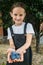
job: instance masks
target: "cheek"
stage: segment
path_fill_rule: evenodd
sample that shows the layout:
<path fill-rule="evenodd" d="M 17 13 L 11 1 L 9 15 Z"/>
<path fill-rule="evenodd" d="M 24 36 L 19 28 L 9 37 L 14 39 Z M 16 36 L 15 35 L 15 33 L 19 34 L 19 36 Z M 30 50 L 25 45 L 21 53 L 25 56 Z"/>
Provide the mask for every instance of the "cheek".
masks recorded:
<path fill-rule="evenodd" d="M 25 17 L 23 15 L 22 19 L 24 20 Z"/>
<path fill-rule="evenodd" d="M 17 17 L 13 17 L 13 20 L 17 19 L 15 18 Z"/>
<path fill-rule="evenodd" d="M 12 20 L 15 21 L 15 18 L 13 16 Z"/>

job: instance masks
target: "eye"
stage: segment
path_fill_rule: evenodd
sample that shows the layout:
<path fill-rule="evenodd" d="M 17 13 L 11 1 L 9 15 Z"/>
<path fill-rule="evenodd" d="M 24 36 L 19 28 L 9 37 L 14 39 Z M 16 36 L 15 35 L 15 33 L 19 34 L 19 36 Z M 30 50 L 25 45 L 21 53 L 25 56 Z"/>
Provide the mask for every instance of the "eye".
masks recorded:
<path fill-rule="evenodd" d="M 20 16 L 23 16 L 23 14 L 20 14 Z"/>
<path fill-rule="evenodd" d="M 13 14 L 16 16 L 17 16 L 17 14 Z"/>

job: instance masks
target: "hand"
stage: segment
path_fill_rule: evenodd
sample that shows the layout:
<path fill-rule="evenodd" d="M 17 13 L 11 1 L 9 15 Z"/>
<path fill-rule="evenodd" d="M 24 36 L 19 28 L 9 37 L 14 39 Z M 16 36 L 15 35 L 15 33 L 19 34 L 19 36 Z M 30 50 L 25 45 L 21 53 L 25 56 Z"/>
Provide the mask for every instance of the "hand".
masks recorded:
<path fill-rule="evenodd" d="M 11 52 L 10 53 L 13 51 L 15 51 L 15 49 L 9 48 L 8 50 L 7 48 L 7 53 Z"/>
<path fill-rule="evenodd" d="M 18 49 L 17 48 L 16 52 L 21 53 L 26 53 L 26 49 L 25 51 L 22 47 Z"/>
<path fill-rule="evenodd" d="M 23 48 L 20 48 L 15 51 L 20 54 L 20 58 L 18 59 L 12 60 L 15 62 L 22 62 L 24 59 L 24 53 L 26 53 L 25 49 L 24 51 Z"/>
<path fill-rule="evenodd" d="M 8 53 L 7 57 L 7 61 L 10 63 L 13 63 L 13 59 L 12 61 L 10 57 L 11 53 Z"/>
<path fill-rule="evenodd" d="M 13 62 L 23 62 L 24 58 L 23 52 L 21 55 L 20 53 L 20 58 L 18 59 L 14 59 Z"/>

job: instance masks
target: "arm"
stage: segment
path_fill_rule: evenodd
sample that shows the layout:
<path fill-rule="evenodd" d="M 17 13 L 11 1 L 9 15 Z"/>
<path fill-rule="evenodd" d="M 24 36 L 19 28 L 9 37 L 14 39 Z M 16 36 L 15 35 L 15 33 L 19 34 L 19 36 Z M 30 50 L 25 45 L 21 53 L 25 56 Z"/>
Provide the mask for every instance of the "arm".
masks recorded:
<path fill-rule="evenodd" d="M 24 45 L 20 47 L 17 51 L 20 53 L 25 53 L 26 52 L 26 48 L 27 49 L 30 47 L 32 39 L 32 35 L 33 37 L 34 31 L 32 26 L 29 22 L 27 25 L 26 32 L 26 41 Z"/>
<path fill-rule="evenodd" d="M 32 37 L 34 33 L 34 30 L 32 24 L 28 23 L 27 25 L 26 32 L 26 43 L 21 47 L 25 50 L 28 49 L 31 45 Z"/>
<path fill-rule="evenodd" d="M 12 38 L 10 39 L 9 40 L 9 47 L 7 51 L 8 54 L 9 52 L 12 53 L 10 52 L 15 51 L 15 46 Z"/>
<path fill-rule="evenodd" d="M 26 42 L 21 48 L 24 50 L 28 49 L 31 45 L 32 38 L 32 34 L 30 33 L 29 35 L 29 32 L 26 36 Z"/>
<path fill-rule="evenodd" d="M 13 42 L 13 39 L 11 39 L 9 40 L 10 46 L 10 48 L 14 48 L 14 50 L 10 49 L 7 50 L 10 52 L 9 54 L 8 52 L 8 59 L 7 59 L 9 63 L 18 62 L 22 62 L 23 60 L 23 54 L 20 54 L 21 57 L 18 59 L 11 60 L 10 56 L 11 54 L 11 51 L 15 51 L 15 46 Z"/>
<path fill-rule="evenodd" d="M 7 38 L 9 40 L 10 48 L 15 48 L 15 47 L 12 37 L 11 32 L 9 27 L 7 30 L 8 35 Z"/>
<path fill-rule="evenodd" d="M 31 33 L 27 33 L 29 34 L 26 34 L 26 43 L 17 50 L 17 52 L 21 53 L 25 53 L 26 52 L 26 48 L 27 50 L 31 45 L 32 38 L 32 34 Z"/>
<path fill-rule="evenodd" d="M 15 50 L 15 46 L 12 38 L 10 40 L 9 38 L 10 48 L 14 48 Z"/>
<path fill-rule="evenodd" d="M 12 61 L 10 57 L 12 51 L 15 51 L 15 47 L 12 37 L 10 40 L 9 38 L 9 43 L 10 47 L 7 51 L 8 56 L 7 54 L 7 60 L 9 63 L 13 63 L 13 59 Z M 13 48 L 13 49 L 12 50 L 12 48 Z"/>

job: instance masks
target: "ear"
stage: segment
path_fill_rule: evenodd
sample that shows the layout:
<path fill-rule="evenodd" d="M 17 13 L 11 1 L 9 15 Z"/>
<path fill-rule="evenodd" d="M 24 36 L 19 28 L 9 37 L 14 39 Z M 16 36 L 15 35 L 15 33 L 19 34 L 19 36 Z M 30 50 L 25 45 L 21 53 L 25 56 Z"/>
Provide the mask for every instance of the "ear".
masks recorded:
<path fill-rule="evenodd" d="M 26 14 L 26 12 L 24 16 L 25 18 Z"/>
<path fill-rule="evenodd" d="M 10 12 L 10 16 L 13 17 L 12 12 Z"/>
<path fill-rule="evenodd" d="M 26 12 L 25 15 L 26 17 Z"/>

